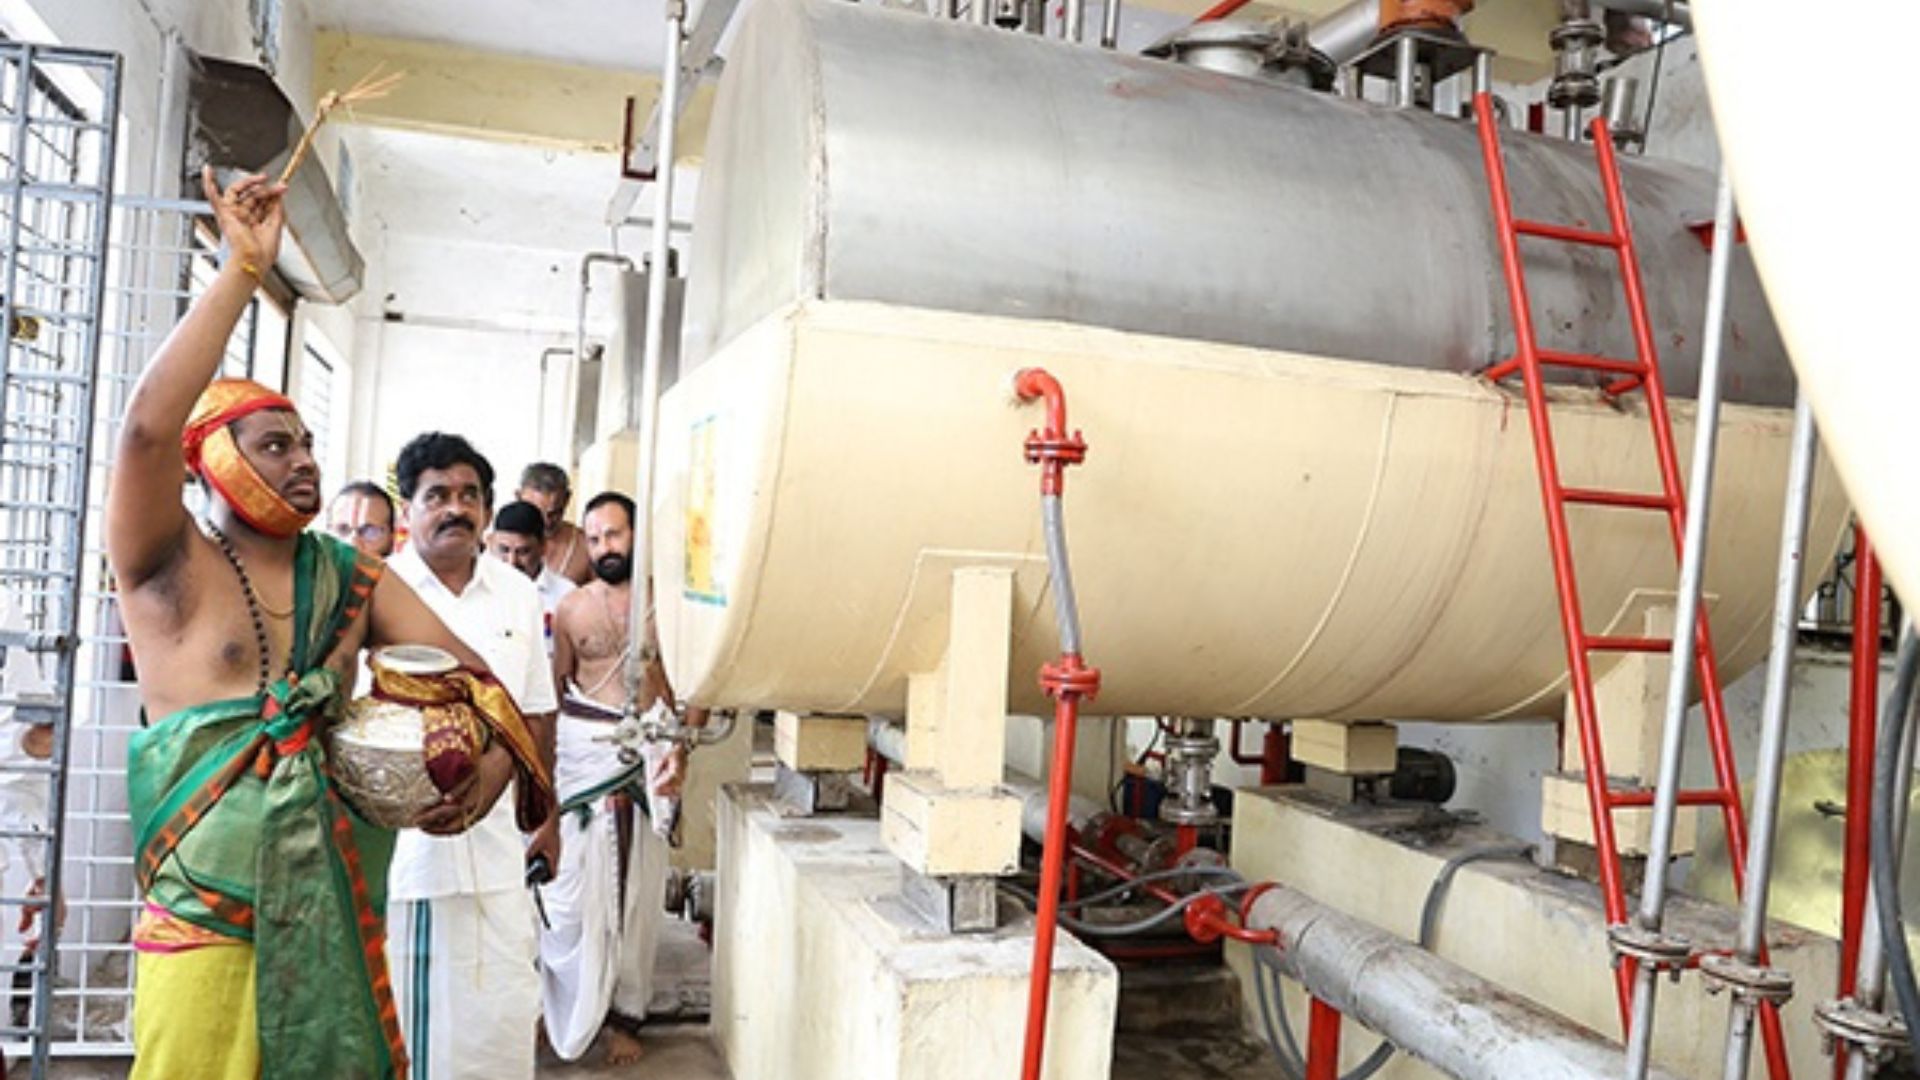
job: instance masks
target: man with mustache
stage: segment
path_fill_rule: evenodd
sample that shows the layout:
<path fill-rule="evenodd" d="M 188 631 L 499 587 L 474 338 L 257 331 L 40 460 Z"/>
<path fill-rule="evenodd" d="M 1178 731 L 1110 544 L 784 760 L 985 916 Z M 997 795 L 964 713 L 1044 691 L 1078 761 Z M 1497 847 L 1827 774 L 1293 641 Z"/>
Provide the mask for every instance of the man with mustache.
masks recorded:
<path fill-rule="evenodd" d="M 485 664 L 379 561 L 306 527 L 321 508 L 320 478 L 309 434 L 290 400 L 251 380 L 215 379 L 229 337 L 278 252 L 284 187 L 254 175 L 218 192 L 209 170 L 202 179 L 229 257 L 150 362 L 126 407 L 107 496 L 106 543 L 148 722 L 130 738 L 127 770 L 135 874 L 145 902 L 132 933 L 137 976 L 132 1077 L 395 1077 L 409 1068 L 385 964 L 381 904 L 392 834 L 357 819 L 330 781 L 321 735 L 338 713 L 362 647 L 418 642 L 447 649 L 486 686 Z M 470 772 L 416 822 L 422 830 L 452 836 L 487 814 L 518 773 L 522 798 L 544 796 L 547 775 L 510 700 L 474 701 L 494 738 L 484 751 L 471 747 Z M 205 490 L 205 521 L 195 521 L 183 504 L 182 479 L 191 473 Z"/>
<path fill-rule="evenodd" d="M 511 815 L 496 809 L 464 836 L 444 838 L 404 830 L 396 843 L 389 889 L 388 950 L 416 1080 L 530 1080 L 533 1074 L 540 995 L 534 905 L 526 886 L 528 864 L 543 856 L 550 866 L 559 861 L 557 820 L 550 814 L 525 842 Z M 410 537 L 407 547 L 387 563 L 464 641 L 485 658 L 534 724 L 543 760 L 552 764 L 555 697 L 544 642 L 544 616 L 536 588 L 524 574 L 498 559 L 481 557 L 481 531 L 490 518 L 495 473 L 487 459 L 459 435 L 429 431 L 402 448 L 394 470 Z"/>
<path fill-rule="evenodd" d="M 650 996 L 667 861 L 663 832 L 669 831 L 685 768 L 684 748 L 657 749 L 637 768 L 624 768 L 604 736 L 626 707 L 635 505 L 627 496 L 609 491 L 590 500 L 582 520 L 595 580 L 562 599 L 554 618 L 554 676 L 564 695 L 556 758 L 562 793 L 562 857 L 557 878 L 547 894 L 550 925 L 541 938 L 544 1013 L 548 1037 L 562 1059 L 577 1060 L 604 1026 L 610 1065 L 631 1062 L 641 1054 L 637 1033 Z M 642 709 L 671 707 L 672 695 L 658 661 L 649 665 L 639 704 Z M 644 801 L 656 826 L 652 829 L 636 827 L 634 809 Z M 690 710 L 688 723 L 705 723 L 704 710 Z"/>

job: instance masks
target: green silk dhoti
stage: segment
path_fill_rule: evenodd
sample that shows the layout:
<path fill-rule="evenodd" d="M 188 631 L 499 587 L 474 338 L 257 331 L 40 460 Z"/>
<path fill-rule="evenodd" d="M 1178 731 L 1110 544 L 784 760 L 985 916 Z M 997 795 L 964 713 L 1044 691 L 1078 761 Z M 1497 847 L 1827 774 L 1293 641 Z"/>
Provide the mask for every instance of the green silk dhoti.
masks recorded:
<path fill-rule="evenodd" d="M 340 714 L 346 687 L 328 661 L 368 603 L 383 565 L 328 537 L 305 532 L 296 547 L 294 630 L 289 672 L 254 697 L 212 702 L 182 710 L 134 734 L 128 750 L 129 802 L 136 838 L 136 875 L 151 911 L 222 938 L 251 943 L 261 1076 L 267 1080 L 404 1078 L 407 1064 L 384 961 L 384 880 L 393 834 L 359 821 L 332 786 L 320 735 Z M 163 1024 L 169 1008 L 198 1004 L 167 1002 L 156 1010 L 142 1006 L 144 1021 Z M 142 969 L 168 962 L 166 949 L 143 953 Z"/>

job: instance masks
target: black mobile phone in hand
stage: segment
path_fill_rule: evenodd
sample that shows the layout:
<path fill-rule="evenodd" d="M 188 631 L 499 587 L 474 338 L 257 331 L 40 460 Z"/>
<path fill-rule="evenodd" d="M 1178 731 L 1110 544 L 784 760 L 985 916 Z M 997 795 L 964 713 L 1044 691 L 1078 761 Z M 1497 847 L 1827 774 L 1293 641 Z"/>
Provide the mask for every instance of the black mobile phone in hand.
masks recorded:
<path fill-rule="evenodd" d="M 551 882 L 554 877 L 554 870 L 548 857 L 544 853 L 535 855 L 527 861 L 525 873 L 525 885 L 530 886 L 544 885 Z"/>

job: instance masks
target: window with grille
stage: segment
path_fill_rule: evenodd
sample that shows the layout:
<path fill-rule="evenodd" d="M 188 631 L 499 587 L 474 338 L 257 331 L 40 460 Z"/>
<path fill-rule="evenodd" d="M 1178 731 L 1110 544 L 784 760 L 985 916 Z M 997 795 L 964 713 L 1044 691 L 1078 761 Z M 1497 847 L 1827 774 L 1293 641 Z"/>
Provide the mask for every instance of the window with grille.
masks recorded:
<path fill-rule="evenodd" d="M 303 348 L 296 404 L 307 427 L 314 437 L 313 457 L 322 464 L 323 476 L 327 475 L 326 464 L 331 461 L 332 408 L 334 369 L 332 364 L 310 344 Z"/>
<path fill-rule="evenodd" d="M 271 290 L 263 288 L 256 292 L 233 335 L 229 338 L 220 373 L 227 377 L 249 378 L 284 392 L 287 387 L 291 305 L 284 305 Z M 205 224 L 196 230 L 193 257 L 187 261 L 187 280 L 179 311 L 184 314 L 186 302 L 207 290 L 217 276 L 221 263 L 220 240 Z"/>

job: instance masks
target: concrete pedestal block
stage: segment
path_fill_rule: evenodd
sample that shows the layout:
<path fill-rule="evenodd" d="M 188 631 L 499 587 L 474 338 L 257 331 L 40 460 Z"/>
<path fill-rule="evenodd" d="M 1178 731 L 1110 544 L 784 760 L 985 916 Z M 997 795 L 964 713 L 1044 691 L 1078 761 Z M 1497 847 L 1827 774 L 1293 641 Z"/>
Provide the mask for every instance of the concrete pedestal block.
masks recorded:
<path fill-rule="evenodd" d="M 1584 775 L 1555 773 L 1542 776 L 1542 830 L 1549 835 L 1593 847 L 1597 847 Z M 1645 856 L 1650 848 L 1652 808 L 1626 808 L 1614 812 L 1613 819 L 1617 847 L 1622 857 Z M 1676 809 L 1675 827 L 1671 850 L 1676 857 L 1692 854 L 1697 847 L 1700 807 L 1680 807 Z"/>
<path fill-rule="evenodd" d="M 880 835 L 887 848 L 913 871 L 926 876 L 1004 876 L 1017 870 L 1021 839 L 1021 802 L 997 788 L 955 791 L 945 788 L 934 773 L 907 770 L 889 774 L 881 812 Z"/>
<path fill-rule="evenodd" d="M 1393 724 L 1374 722 L 1349 723 L 1314 720 L 1294 720 L 1292 727 L 1291 754 L 1295 760 L 1338 774 L 1366 776 L 1391 774 L 1395 771 L 1397 760 L 1397 735 Z"/>
<path fill-rule="evenodd" d="M 882 845 L 877 821 L 858 819 L 784 819 L 773 809 L 765 787 L 733 784 L 720 793 L 720 872 L 715 933 L 713 1026 L 735 1080 L 956 1080 L 1019 1075 L 1032 945 L 1032 919 L 1005 909 L 1001 931 L 953 937 L 933 930 L 900 898 L 900 865 Z M 1056 945 L 1045 1075 L 1053 1080 L 1082 1080 L 1109 1076 L 1118 986 L 1117 971 L 1104 959 L 1063 932 Z"/>
<path fill-rule="evenodd" d="M 777 760 L 791 769 L 802 772 L 849 772 L 863 767 L 867 748 L 867 721 L 865 717 L 797 713 L 782 711 L 775 716 L 775 753 Z"/>

